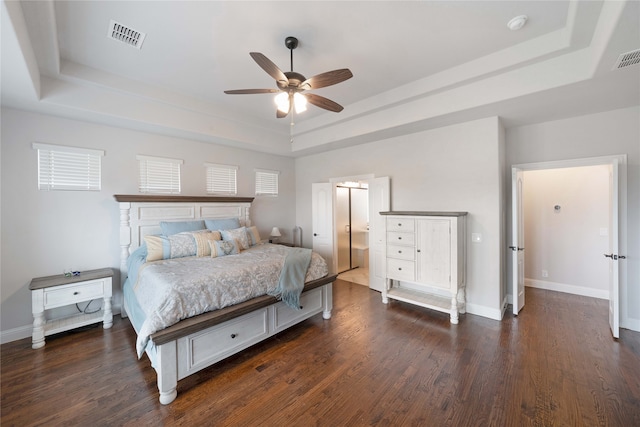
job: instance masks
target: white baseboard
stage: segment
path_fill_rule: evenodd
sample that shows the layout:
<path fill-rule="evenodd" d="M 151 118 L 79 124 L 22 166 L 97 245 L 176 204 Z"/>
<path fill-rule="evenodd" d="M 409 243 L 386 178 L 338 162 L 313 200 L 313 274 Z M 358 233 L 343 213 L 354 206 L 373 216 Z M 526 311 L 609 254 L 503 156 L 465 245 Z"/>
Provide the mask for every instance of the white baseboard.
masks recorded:
<path fill-rule="evenodd" d="M 525 278 L 525 286 L 547 290 L 555 291 L 578 295 L 608 300 L 609 298 L 609 294 L 608 290 L 596 289 L 572 285 Z"/>
<path fill-rule="evenodd" d="M 625 320 L 621 319 L 620 323 L 620 327 L 626 329 L 632 330 L 633 331 L 640 332 L 640 319 L 632 319 L 627 317 Z"/>
<path fill-rule="evenodd" d="M 32 336 L 33 326 L 32 324 L 23 326 L 4 331 L 0 331 L 0 344 L 3 344 L 27 338 Z M 120 308 L 113 309 L 113 315 L 115 316 L 120 314 Z"/>
<path fill-rule="evenodd" d="M 480 305 L 474 304 L 467 302 L 466 305 L 466 311 L 467 313 L 484 317 L 499 321 L 502 320 L 502 313 L 503 313 L 502 309 L 496 309 Z"/>
<path fill-rule="evenodd" d="M 33 327 L 32 325 L 28 325 L 4 331 L 0 331 L 0 344 L 4 344 L 10 342 L 20 340 L 26 338 L 31 337 L 32 333 Z"/>

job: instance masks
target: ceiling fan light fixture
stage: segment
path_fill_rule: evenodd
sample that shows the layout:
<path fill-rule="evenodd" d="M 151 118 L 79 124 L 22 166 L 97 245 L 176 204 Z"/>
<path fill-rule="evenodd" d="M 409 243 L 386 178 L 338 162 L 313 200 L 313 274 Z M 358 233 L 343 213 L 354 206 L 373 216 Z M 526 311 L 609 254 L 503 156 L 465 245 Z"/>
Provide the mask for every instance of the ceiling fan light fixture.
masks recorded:
<path fill-rule="evenodd" d="M 282 92 L 275 96 L 274 101 L 276 105 L 278 110 L 285 114 L 288 113 L 289 109 L 289 97 L 287 93 L 286 92 Z"/>
<path fill-rule="evenodd" d="M 289 94 L 285 92 L 281 92 L 273 99 L 279 111 L 285 114 L 289 112 L 290 108 L 289 101 L 290 103 L 290 98 Z M 297 114 L 301 113 L 307 110 L 307 100 L 305 96 L 297 92 L 293 94 L 293 106 Z"/>
<path fill-rule="evenodd" d="M 307 110 L 307 100 L 305 96 L 301 94 L 296 92 L 294 95 L 294 102 L 295 112 L 298 114 L 303 112 Z"/>

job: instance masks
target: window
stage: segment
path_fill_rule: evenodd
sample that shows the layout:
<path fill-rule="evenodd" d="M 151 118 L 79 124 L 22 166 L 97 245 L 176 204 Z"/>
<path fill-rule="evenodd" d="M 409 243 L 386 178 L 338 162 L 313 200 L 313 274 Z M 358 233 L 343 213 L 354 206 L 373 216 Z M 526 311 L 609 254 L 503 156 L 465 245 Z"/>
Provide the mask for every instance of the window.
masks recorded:
<path fill-rule="evenodd" d="M 61 146 L 39 143 L 33 143 L 32 147 L 38 151 L 38 190 L 66 190 L 101 191 L 101 159 L 105 151 L 65 146 Z"/>
<path fill-rule="evenodd" d="M 180 193 L 180 165 L 183 164 L 183 160 L 138 155 L 136 160 L 139 160 L 139 191 L 142 193 L 155 193 L 176 194 Z"/>
<path fill-rule="evenodd" d="M 206 171 L 206 191 L 210 194 L 237 194 L 237 166 L 223 165 L 219 164 L 205 163 Z"/>
<path fill-rule="evenodd" d="M 256 195 L 269 195 L 278 196 L 278 181 L 279 173 L 278 171 L 262 170 L 255 170 L 255 179 Z"/>

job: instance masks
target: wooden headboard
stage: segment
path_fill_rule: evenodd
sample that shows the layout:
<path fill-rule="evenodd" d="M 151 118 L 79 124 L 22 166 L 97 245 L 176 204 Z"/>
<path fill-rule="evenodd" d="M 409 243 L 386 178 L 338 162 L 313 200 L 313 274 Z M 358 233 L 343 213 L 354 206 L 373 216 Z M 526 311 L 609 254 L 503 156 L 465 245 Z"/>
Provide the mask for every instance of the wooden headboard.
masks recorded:
<path fill-rule="evenodd" d="M 120 236 L 121 282 L 127 278 L 127 259 L 132 251 L 139 247 L 144 240 L 145 235 L 161 233 L 160 221 L 186 221 L 191 220 L 238 217 L 242 225 L 251 226 L 250 208 L 254 197 L 183 196 L 145 195 L 114 195 L 115 200 L 119 202 L 120 216 Z"/>

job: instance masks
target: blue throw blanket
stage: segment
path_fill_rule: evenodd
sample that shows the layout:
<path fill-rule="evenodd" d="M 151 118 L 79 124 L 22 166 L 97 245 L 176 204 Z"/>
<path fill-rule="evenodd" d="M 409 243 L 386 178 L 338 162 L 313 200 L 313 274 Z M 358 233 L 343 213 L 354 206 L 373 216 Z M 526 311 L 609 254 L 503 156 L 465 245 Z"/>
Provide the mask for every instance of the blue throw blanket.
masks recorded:
<path fill-rule="evenodd" d="M 268 294 L 279 298 L 289 307 L 299 310 L 300 306 L 299 298 L 303 288 L 307 270 L 311 260 L 312 249 L 293 247 L 289 251 L 285 259 L 277 287 Z"/>

